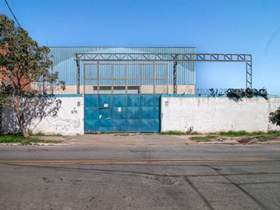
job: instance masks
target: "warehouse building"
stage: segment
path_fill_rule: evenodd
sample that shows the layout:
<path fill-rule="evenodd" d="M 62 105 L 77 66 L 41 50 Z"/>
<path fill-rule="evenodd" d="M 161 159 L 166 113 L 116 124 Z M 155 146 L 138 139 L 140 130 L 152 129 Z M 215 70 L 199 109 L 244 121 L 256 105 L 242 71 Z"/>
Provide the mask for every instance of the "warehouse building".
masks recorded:
<path fill-rule="evenodd" d="M 80 88 L 79 93 L 86 94 L 109 94 L 120 93 L 149 94 L 167 94 L 174 93 L 173 84 L 174 86 L 174 63 L 169 61 L 127 61 L 122 61 L 118 60 L 114 61 L 88 61 L 80 63 L 80 69 L 79 78 L 77 78 L 77 54 L 111 54 L 133 55 L 138 54 L 152 54 L 156 55 L 173 54 L 188 54 L 196 52 L 194 47 L 173 47 L 157 48 L 153 47 L 147 48 L 121 48 L 99 47 L 51 47 L 51 57 L 53 61 L 53 66 L 51 70 L 59 73 L 59 78 L 66 83 L 66 89 L 62 92 L 58 88 L 55 93 L 73 94 L 77 92 L 77 84 Z M 195 69 L 194 62 L 188 61 L 178 61 L 176 67 L 177 75 L 176 82 L 178 94 L 193 94 L 195 89 Z"/>
<path fill-rule="evenodd" d="M 177 54 L 191 54 L 195 52 L 195 49 L 190 47 L 164 48 L 121 48 L 99 47 L 53 47 L 50 54 L 53 61 L 53 65 L 51 71 L 59 73 L 59 79 L 65 82 L 66 88 L 64 91 L 57 89 L 52 90 L 56 94 L 74 94 L 83 95 L 84 101 L 84 129 L 86 133 L 97 132 L 160 132 L 160 98 L 162 94 L 194 94 L 195 88 L 195 71 L 194 62 L 190 61 L 179 61 L 171 59 L 164 59 Z"/>

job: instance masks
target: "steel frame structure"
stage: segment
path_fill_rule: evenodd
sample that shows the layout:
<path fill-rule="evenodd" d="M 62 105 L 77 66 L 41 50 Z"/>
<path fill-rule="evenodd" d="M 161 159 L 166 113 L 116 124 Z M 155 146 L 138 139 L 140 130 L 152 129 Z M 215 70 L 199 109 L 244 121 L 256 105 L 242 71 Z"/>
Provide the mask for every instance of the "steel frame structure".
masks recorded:
<path fill-rule="evenodd" d="M 107 63 L 96 61 L 98 62 L 90 63 L 83 63 L 84 79 L 83 77 L 84 82 L 84 88 L 83 93 L 86 93 L 86 87 L 85 89 L 86 84 L 88 81 L 92 81 L 96 82 L 97 88 L 97 94 L 101 93 L 100 92 L 100 81 L 110 81 L 113 83 L 104 86 L 111 87 L 111 94 L 115 93 L 114 92 L 115 82 L 121 81 L 126 83 L 119 86 L 125 88 L 125 92 L 127 95 L 128 91 L 128 86 L 132 87 L 139 85 L 138 81 L 136 85 L 128 85 L 128 80 L 130 79 L 135 80 L 139 80 L 140 84 L 143 85 L 144 80 L 143 67 L 146 66 L 152 66 L 153 71 L 152 75 L 153 85 L 152 83 L 153 89 L 153 94 L 157 93 L 156 92 L 156 82 L 166 82 L 166 87 L 167 93 L 169 88 L 168 81 L 169 77 L 168 76 L 168 66 L 167 62 L 151 62 L 139 63 L 133 62 L 127 63 L 114 63 L 112 64 L 111 62 Z M 138 65 L 139 70 L 140 74 L 139 78 L 135 77 L 129 77 L 128 72 L 128 67 L 131 65 Z M 124 66 L 125 74 L 124 76 L 115 78 L 113 77 L 115 69 L 113 68 L 116 66 Z M 106 77 L 101 77 L 100 74 L 100 70 L 99 70 L 101 66 L 111 66 L 111 75 Z M 87 78 L 86 73 L 87 75 L 87 67 L 90 66 L 96 66 L 97 72 L 96 77 L 93 77 Z M 158 77 L 156 75 L 156 65 L 164 65 L 164 72 L 165 72 L 164 76 Z M 141 93 L 141 90 L 139 90 L 139 93 Z M 160 84 L 163 86 L 165 85 Z"/>
<path fill-rule="evenodd" d="M 252 63 L 252 54 L 231 54 L 209 53 L 186 53 L 182 54 L 162 53 L 100 53 L 75 53 L 77 68 L 77 94 L 80 94 L 80 66 L 81 62 L 100 62 L 104 61 L 113 62 L 160 62 L 158 61 L 165 62 L 173 62 L 173 93 L 176 94 L 177 92 L 177 63 L 180 62 L 240 62 L 245 63 L 246 67 L 246 88 L 252 88 L 252 70 L 253 72 Z"/>

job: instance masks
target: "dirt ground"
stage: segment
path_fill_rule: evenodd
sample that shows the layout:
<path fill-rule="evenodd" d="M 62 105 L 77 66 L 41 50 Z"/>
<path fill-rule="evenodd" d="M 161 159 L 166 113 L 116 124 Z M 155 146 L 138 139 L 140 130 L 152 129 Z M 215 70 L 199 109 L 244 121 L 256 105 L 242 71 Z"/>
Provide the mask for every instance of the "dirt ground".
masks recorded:
<path fill-rule="evenodd" d="M 54 140 L 62 141 L 58 145 L 77 145 L 98 146 L 114 148 L 115 147 L 145 146 L 158 146 L 156 145 L 165 146 L 175 146 L 203 144 L 274 144 L 280 143 L 280 138 L 275 138 L 267 139 L 264 141 L 260 141 L 256 139 L 248 137 L 236 138 L 220 138 L 209 140 L 199 140 L 201 141 L 192 140 L 192 138 L 197 136 L 189 135 L 172 135 L 150 134 L 139 134 L 135 133 L 125 134 L 120 134 L 89 134 L 78 136 L 45 136 L 39 137 L 43 139 Z"/>

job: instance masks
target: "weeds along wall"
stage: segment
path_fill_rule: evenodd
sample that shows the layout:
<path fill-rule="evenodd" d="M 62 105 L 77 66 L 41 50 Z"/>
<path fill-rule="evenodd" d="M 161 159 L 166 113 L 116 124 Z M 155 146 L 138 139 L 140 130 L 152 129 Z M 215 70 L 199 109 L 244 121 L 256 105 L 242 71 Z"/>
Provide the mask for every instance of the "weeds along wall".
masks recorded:
<path fill-rule="evenodd" d="M 174 97 L 161 97 L 161 131 L 183 131 L 181 132 L 192 131 L 204 133 L 227 131 L 239 131 L 244 130 L 249 132 L 258 131 L 280 130 L 280 127 L 277 127 L 269 122 L 269 113 L 276 110 L 280 105 L 280 98 L 270 98 L 266 100 L 262 98 L 244 99 L 237 102 L 231 99 L 224 97 L 217 98 L 205 97 Z"/>

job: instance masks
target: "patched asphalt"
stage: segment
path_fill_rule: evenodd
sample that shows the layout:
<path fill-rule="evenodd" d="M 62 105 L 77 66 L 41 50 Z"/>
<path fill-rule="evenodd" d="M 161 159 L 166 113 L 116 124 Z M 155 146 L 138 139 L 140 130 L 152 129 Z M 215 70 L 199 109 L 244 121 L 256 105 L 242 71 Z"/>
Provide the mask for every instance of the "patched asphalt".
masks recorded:
<path fill-rule="evenodd" d="M 234 209 L 280 209 L 280 144 L 252 145 L 189 145 L 184 143 L 184 139 L 175 137 L 152 135 L 117 136 L 111 135 L 90 135 L 83 137 L 71 138 L 69 144 L 53 146 L 0 146 L 0 209 L 24 209 L 29 210 L 36 209 L 103 209 L 167 209 Z"/>

